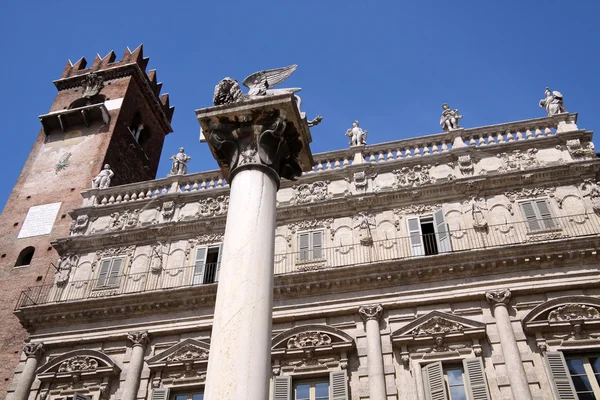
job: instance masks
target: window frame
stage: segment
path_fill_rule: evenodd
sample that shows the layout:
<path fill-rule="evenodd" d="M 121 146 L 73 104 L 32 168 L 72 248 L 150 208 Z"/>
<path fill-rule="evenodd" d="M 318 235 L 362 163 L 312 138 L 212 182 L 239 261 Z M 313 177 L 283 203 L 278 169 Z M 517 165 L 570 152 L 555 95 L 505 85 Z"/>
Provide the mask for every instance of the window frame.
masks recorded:
<path fill-rule="evenodd" d="M 127 256 L 117 256 L 113 257 L 103 258 L 98 261 L 99 266 L 97 276 L 96 274 L 95 282 L 93 286 L 93 291 L 97 290 L 114 289 L 120 287 L 120 276 L 122 276 L 125 263 Z M 113 272 L 114 265 L 116 260 L 120 261 L 118 273 L 113 276 L 116 282 L 111 285 L 110 283 L 111 275 Z M 100 282 L 103 268 L 106 261 L 110 261 L 110 263 L 104 278 L 104 283 L 101 287 Z"/>
<path fill-rule="evenodd" d="M 190 282 L 191 286 L 206 284 L 218 283 L 221 262 L 223 242 L 218 242 L 220 243 L 216 243 L 205 245 L 196 246 L 194 253 L 193 262 L 191 267 Z M 208 263 L 206 262 L 208 257 L 209 251 L 216 248 L 218 248 L 217 264 L 214 279 L 212 282 L 206 282 L 207 267 Z M 201 273 L 197 273 L 198 263 L 198 252 L 204 249 L 204 254 Z M 214 265 L 215 263 L 209 263 Z"/>
<path fill-rule="evenodd" d="M 471 356 L 432 359 L 428 360 L 413 360 L 418 366 L 419 372 L 414 376 L 417 381 L 417 390 L 422 391 L 423 398 L 427 400 L 432 400 L 429 382 L 429 372 L 425 369 L 430 365 L 439 364 L 443 375 L 442 379 L 444 383 L 443 388 L 438 387 L 439 392 L 434 389 L 435 394 L 434 399 L 440 399 L 451 400 L 449 381 L 446 374 L 447 369 L 456 369 L 458 366 L 462 372 L 463 386 L 467 400 L 492 400 L 491 393 L 483 357 L 472 354 Z M 481 373 L 481 377 L 476 376 L 479 371 Z M 479 368 L 478 372 L 474 367 Z M 477 378 L 480 378 L 478 382 Z"/>
<path fill-rule="evenodd" d="M 325 259 L 324 246 L 323 246 L 325 239 L 325 233 L 324 229 L 314 229 L 316 230 L 301 231 L 297 233 L 297 252 L 296 261 L 299 263 L 307 263 L 324 261 Z M 308 249 L 303 249 L 301 245 L 301 237 L 304 235 L 308 235 Z M 320 246 L 315 246 L 314 241 L 314 234 L 320 234 Z M 320 257 L 314 257 L 315 251 L 315 247 L 320 252 Z M 307 256 L 303 256 L 304 253 Z"/>
<path fill-rule="evenodd" d="M 571 359 L 582 359 L 586 377 L 588 378 L 592 387 L 592 392 L 595 397 L 600 399 L 600 384 L 597 380 L 591 364 L 589 361 L 589 358 L 600 358 L 600 353 L 580 354 L 582 353 L 569 353 L 567 352 L 563 354 L 566 363 Z M 567 371 L 575 392 L 577 396 L 578 394 L 576 387 L 575 389 L 575 384 L 573 380 L 572 375 L 569 370 L 567 365 Z M 600 370 L 598 373 L 600 374 Z"/>
<path fill-rule="evenodd" d="M 562 229 L 558 223 L 556 214 L 551 205 L 548 197 L 541 197 L 539 198 L 527 199 L 519 200 L 518 202 L 519 208 L 525 224 L 527 234 L 535 234 L 553 231 L 558 231 Z M 538 203 L 543 201 L 548 211 L 549 217 L 544 217 L 542 212 L 539 208 Z M 525 208 L 525 204 L 530 204 L 533 212 L 536 218 L 532 219 L 528 216 L 528 212 Z M 533 223 L 537 224 L 539 228 L 532 228 Z"/>
<path fill-rule="evenodd" d="M 194 389 L 184 389 L 180 391 L 170 391 L 169 395 L 168 400 L 175 400 L 179 396 L 187 396 L 187 400 L 192 400 L 194 395 L 199 395 L 201 394 L 204 398 L 205 392 L 204 387 L 200 388 Z"/>
<path fill-rule="evenodd" d="M 409 252 L 411 257 L 425 256 L 429 256 L 452 252 L 452 244 L 450 230 L 446 220 L 444 211 L 442 206 L 430 213 L 410 215 L 406 216 L 406 227 L 408 235 Z M 432 223 L 434 230 L 434 235 L 437 252 L 433 253 L 427 254 L 426 236 L 423 233 L 422 225 Z M 417 221 L 418 227 L 411 228 L 411 221 Z"/>
<path fill-rule="evenodd" d="M 317 400 L 316 395 L 316 384 L 323 383 L 327 383 L 328 396 L 327 400 L 331 397 L 330 388 L 329 376 L 325 377 L 319 376 L 314 378 L 304 379 L 294 379 L 292 376 L 292 400 L 297 400 L 298 398 L 296 392 L 296 387 L 299 385 L 309 385 L 309 396 L 308 400 Z"/>

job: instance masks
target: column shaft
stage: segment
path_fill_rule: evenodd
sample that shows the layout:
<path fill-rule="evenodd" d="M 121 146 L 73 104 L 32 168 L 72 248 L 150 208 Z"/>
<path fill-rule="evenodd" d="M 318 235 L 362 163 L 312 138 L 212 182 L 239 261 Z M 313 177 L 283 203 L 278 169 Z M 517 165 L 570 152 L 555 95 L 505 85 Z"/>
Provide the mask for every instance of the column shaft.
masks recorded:
<path fill-rule="evenodd" d="M 207 400 L 268 399 L 270 373 L 274 259 L 275 206 L 278 183 L 262 166 L 252 166 L 237 172 L 231 183 L 228 215 L 226 225 L 211 341 L 205 396 Z"/>
<path fill-rule="evenodd" d="M 499 336 L 503 355 L 514 400 L 530 400 L 532 399 L 525 371 L 522 362 L 516 339 L 512 327 L 507 307 L 505 304 L 497 304 L 494 309 L 494 315 Z"/>
<path fill-rule="evenodd" d="M 12 398 L 15 400 L 26 400 L 28 399 L 31 386 L 35 378 L 35 372 L 37 368 L 38 361 L 36 357 L 28 357 L 25 364 L 24 368 L 21 374 L 17 383 L 17 387 L 14 393 Z"/>
<path fill-rule="evenodd" d="M 386 400 L 386 389 L 384 373 L 382 350 L 379 321 L 375 319 L 368 319 L 366 322 L 367 348 L 367 359 L 369 383 L 369 390 L 370 400 Z"/>
<path fill-rule="evenodd" d="M 135 400 L 139 389 L 140 381 L 144 360 L 144 347 L 138 344 L 133 346 L 131 357 L 128 367 L 126 381 L 125 379 L 123 394 L 121 398 L 123 400 Z"/>

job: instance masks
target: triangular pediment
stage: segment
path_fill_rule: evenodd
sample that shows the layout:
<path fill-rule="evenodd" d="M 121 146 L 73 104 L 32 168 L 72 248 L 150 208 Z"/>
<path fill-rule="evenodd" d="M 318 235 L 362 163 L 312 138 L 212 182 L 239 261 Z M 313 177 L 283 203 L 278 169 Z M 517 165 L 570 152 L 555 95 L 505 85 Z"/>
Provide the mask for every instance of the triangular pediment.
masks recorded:
<path fill-rule="evenodd" d="M 417 318 L 412 322 L 397 330 L 392 334 L 392 338 L 418 337 L 442 335 L 455 334 L 459 335 L 464 334 L 477 333 L 481 331 L 485 332 L 485 324 L 477 321 L 438 311 L 433 311 L 425 315 Z"/>
<path fill-rule="evenodd" d="M 172 366 L 193 363 L 207 362 L 209 353 L 209 344 L 193 339 L 186 339 L 146 360 L 150 368 L 162 366 Z"/>
<path fill-rule="evenodd" d="M 302 325 L 283 332 L 276 336 L 272 340 L 272 351 L 299 350 L 314 348 L 324 348 L 353 347 L 355 341 L 348 334 L 336 328 L 325 325 Z"/>

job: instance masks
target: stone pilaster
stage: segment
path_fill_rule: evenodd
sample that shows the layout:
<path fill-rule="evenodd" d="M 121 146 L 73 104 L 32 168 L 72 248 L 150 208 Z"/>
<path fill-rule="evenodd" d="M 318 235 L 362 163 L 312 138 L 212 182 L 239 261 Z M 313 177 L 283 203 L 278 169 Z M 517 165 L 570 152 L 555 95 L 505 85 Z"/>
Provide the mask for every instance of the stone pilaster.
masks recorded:
<path fill-rule="evenodd" d="M 41 342 L 32 342 L 26 344 L 23 349 L 23 351 L 27 358 L 26 359 L 25 365 L 17 383 L 17 386 L 12 398 L 15 400 L 26 400 L 29 396 L 30 389 L 35 377 L 35 372 L 38 366 L 39 361 L 43 355 L 44 351 L 44 344 Z"/>
<path fill-rule="evenodd" d="M 205 394 L 206 400 L 267 399 L 269 394 L 269 380 L 271 376 L 271 327 L 272 321 L 274 240 L 276 220 L 275 205 L 280 178 L 292 179 L 301 175 L 304 169 L 312 169 L 312 156 L 308 147 L 310 136 L 306 123 L 301 117 L 293 95 L 267 96 L 249 101 L 195 111 L 210 148 L 231 188 L 215 308 Z"/>
<path fill-rule="evenodd" d="M 127 373 L 123 391 L 122 400 L 136 400 L 139 388 L 140 380 L 144 362 L 144 357 L 145 349 L 150 339 L 147 331 L 137 331 L 128 333 L 127 338 L 132 348 L 130 361 L 127 368 Z"/>
<path fill-rule="evenodd" d="M 493 308 L 494 316 L 498 332 L 503 355 L 514 400 L 515 399 L 532 400 L 532 398 L 517 342 L 512 327 L 508 307 L 510 302 L 511 294 L 510 289 L 499 289 L 501 290 L 488 291 L 485 295 L 487 300 Z"/>
<path fill-rule="evenodd" d="M 384 370 L 379 321 L 382 315 L 383 309 L 381 304 L 370 305 L 362 306 L 358 310 L 361 317 L 365 323 L 365 327 L 367 339 L 367 362 L 369 382 L 369 400 L 385 400 L 387 397 Z"/>

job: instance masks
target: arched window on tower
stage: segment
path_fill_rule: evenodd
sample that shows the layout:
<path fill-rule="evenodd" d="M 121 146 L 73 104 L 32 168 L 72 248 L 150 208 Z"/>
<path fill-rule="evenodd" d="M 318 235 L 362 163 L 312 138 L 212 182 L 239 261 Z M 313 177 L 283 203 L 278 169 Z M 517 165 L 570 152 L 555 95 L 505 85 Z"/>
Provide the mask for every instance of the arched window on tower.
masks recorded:
<path fill-rule="evenodd" d="M 140 112 L 136 112 L 129 127 L 128 127 L 130 132 L 138 144 L 143 148 L 148 139 L 150 135 L 150 131 L 148 127 L 144 125 Z"/>
<path fill-rule="evenodd" d="M 31 246 L 28 246 L 21 251 L 18 257 L 16 262 L 15 267 L 21 267 L 30 265 L 31 262 L 35 251 L 35 248 Z"/>
<path fill-rule="evenodd" d="M 69 105 L 68 109 L 71 109 L 83 107 L 91 105 L 104 103 L 105 99 L 104 95 L 99 94 L 89 98 L 85 97 L 80 98 L 74 101 Z"/>

